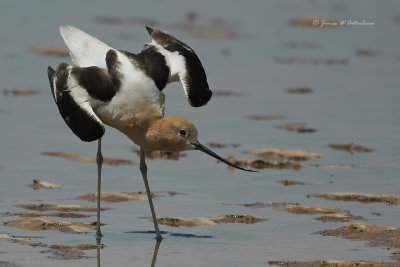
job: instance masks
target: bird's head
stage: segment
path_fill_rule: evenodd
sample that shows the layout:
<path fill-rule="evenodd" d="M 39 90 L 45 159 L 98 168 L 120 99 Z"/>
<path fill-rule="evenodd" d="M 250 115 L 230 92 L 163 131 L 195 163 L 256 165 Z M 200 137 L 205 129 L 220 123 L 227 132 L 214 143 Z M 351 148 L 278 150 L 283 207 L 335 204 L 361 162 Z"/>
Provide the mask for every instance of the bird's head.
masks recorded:
<path fill-rule="evenodd" d="M 243 168 L 228 161 L 198 142 L 198 132 L 195 126 L 190 121 L 178 116 L 172 116 L 170 117 L 164 118 L 153 122 L 150 126 L 145 137 L 149 149 L 175 152 L 189 150 L 199 150 L 223 162 L 228 165 L 241 170 L 255 172 L 252 170 Z"/>

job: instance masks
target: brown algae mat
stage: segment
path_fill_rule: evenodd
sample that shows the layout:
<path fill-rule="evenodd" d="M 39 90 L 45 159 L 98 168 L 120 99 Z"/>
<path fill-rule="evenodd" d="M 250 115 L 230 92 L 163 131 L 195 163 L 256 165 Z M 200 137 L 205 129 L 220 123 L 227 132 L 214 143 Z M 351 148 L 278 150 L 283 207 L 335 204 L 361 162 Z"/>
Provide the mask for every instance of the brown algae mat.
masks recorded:
<path fill-rule="evenodd" d="M 236 148 L 240 146 L 240 144 L 235 144 L 231 143 L 229 144 L 223 143 L 211 142 L 207 144 L 209 147 L 214 148 Z"/>
<path fill-rule="evenodd" d="M 9 227 L 13 227 L 26 230 L 37 231 L 57 230 L 59 231 L 71 233 L 81 233 L 96 229 L 95 223 L 86 224 L 82 223 L 75 223 L 59 221 L 47 220 L 35 217 L 25 217 L 7 222 L 4 224 Z"/>
<path fill-rule="evenodd" d="M 28 49 L 28 52 L 35 54 L 51 56 L 64 57 L 70 56 L 69 55 L 68 50 L 64 48 L 52 47 L 36 46 L 38 47 L 32 47 Z"/>
<path fill-rule="evenodd" d="M 43 155 L 55 157 L 60 157 L 69 159 L 77 162 L 86 163 L 96 163 L 96 158 L 84 158 L 81 153 L 73 152 L 42 152 L 41 155 Z M 107 164 L 112 166 L 127 165 L 135 165 L 132 161 L 125 159 L 112 158 L 108 157 L 104 157 L 103 160 L 103 164 Z"/>
<path fill-rule="evenodd" d="M 323 155 L 321 154 L 313 153 L 301 150 L 290 149 L 274 148 L 265 148 L 263 149 L 249 150 L 245 151 L 245 153 L 250 154 L 252 154 L 265 157 L 269 159 L 280 160 L 286 160 L 305 161 L 317 159 L 322 157 Z"/>
<path fill-rule="evenodd" d="M 308 165 L 304 165 L 304 167 L 308 167 L 323 168 L 328 168 L 345 169 L 350 169 L 354 168 L 354 165 L 352 164 L 306 164 Z"/>
<path fill-rule="evenodd" d="M 297 181 L 293 180 L 281 180 L 277 182 L 280 183 L 284 185 L 285 186 L 301 185 L 308 185 L 311 183 Z"/>
<path fill-rule="evenodd" d="M 313 92 L 313 90 L 311 88 L 307 87 L 298 87 L 294 88 L 289 88 L 285 89 L 285 93 L 292 94 L 309 94 Z"/>
<path fill-rule="evenodd" d="M 366 57 L 371 57 L 375 56 L 379 54 L 377 51 L 368 49 L 358 49 L 355 51 L 357 56 Z"/>
<path fill-rule="evenodd" d="M 400 266 L 400 263 L 394 262 L 385 262 L 379 261 L 381 262 L 371 261 L 349 261 L 327 260 L 315 260 L 313 261 L 303 261 L 305 262 L 297 261 L 269 261 L 268 264 L 271 265 L 281 266 L 288 267 L 391 267 Z"/>
<path fill-rule="evenodd" d="M 317 131 L 314 128 L 308 127 L 306 123 L 299 123 L 295 122 L 293 123 L 289 123 L 281 125 L 276 126 L 276 128 L 281 129 L 287 130 L 288 131 L 292 131 L 300 133 L 313 133 Z"/>
<path fill-rule="evenodd" d="M 246 168 L 263 169 L 289 169 L 298 170 L 304 167 L 329 168 L 353 168 L 354 166 L 350 164 L 310 164 L 302 163 L 305 161 L 314 160 L 322 157 L 322 154 L 313 153 L 301 150 L 292 149 L 272 148 L 261 148 L 263 149 L 250 150 L 244 151 L 244 153 L 251 154 L 258 156 L 260 158 L 237 158 L 232 155 L 227 158 L 227 160 L 232 162 L 232 163 Z M 233 170 L 233 168 L 228 166 L 228 169 Z"/>
<path fill-rule="evenodd" d="M 319 220 L 326 222 L 328 221 L 333 222 L 345 222 L 363 219 L 363 216 L 355 216 L 350 213 L 350 211 L 343 209 L 325 207 L 317 206 L 308 206 L 300 205 L 286 204 L 284 205 L 277 205 L 273 208 L 277 211 L 285 211 L 294 214 L 306 214 L 308 215 L 323 214 L 323 216 L 314 218 L 314 219 Z"/>
<path fill-rule="evenodd" d="M 273 203 L 261 202 L 255 202 L 253 203 L 246 203 L 240 204 L 226 203 L 222 203 L 222 205 L 237 206 L 247 207 L 254 208 L 264 208 L 273 206 Z"/>
<path fill-rule="evenodd" d="M 213 90 L 213 96 L 244 96 L 244 93 L 242 92 L 233 91 L 227 90 Z"/>
<path fill-rule="evenodd" d="M 110 166 L 128 165 L 136 165 L 131 160 L 115 158 L 104 157 L 103 160 L 103 164 L 112 165 Z M 73 160 L 83 163 L 96 163 L 98 159 L 94 158 L 78 158 Z"/>
<path fill-rule="evenodd" d="M 94 19 L 96 23 L 106 24 L 117 25 L 154 25 L 158 23 L 154 20 L 142 17 L 126 16 L 98 16 L 94 18 Z"/>
<path fill-rule="evenodd" d="M 39 91 L 31 89 L 20 89 L 14 88 L 12 89 L 3 89 L 3 94 L 9 96 L 16 96 L 31 95 L 38 94 L 39 92 Z"/>
<path fill-rule="evenodd" d="M 177 160 L 178 160 L 182 157 L 186 157 L 187 155 L 186 153 L 178 152 L 169 152 L 154 150 L 156 151 L 145 151 L 146 155 L 146 159 L 151 159 L 149 160 L 158 159 Z M 136 149 L 133 151 L 136 153 L 139 158 L 140 156 L 140 150 Z"/>
<path fill-rule="evenodd" d="M 367 193 L 347 192 L 336 192 L 334 193 L 313 193 L 308 195 L 307 197 L 322 197 L 329 200 L 350 201 L 357 201 L 363 203 L 383 202 L 389 205 L 395 205 L 400 204 L 400 196 L 396 195 L 384 194 L 371 194 Z"/>
<path fill-rule="evenodd" d="M 400 248 L 400 228 L 372 224 L 358 223 L 354 223 L 342 227 L 331 229 L 324 230 L 316 232 L 317 233 L 326 236 L 341 236 L 347 239 L 359 241 L 368 241 L 370 246 L 383 246 L 391 248 Z"/>
<path fill-rule="evenodd" d="M 7 240 L 18 243 L 22 244 L 26 244 L 31 246 L 33 247 L 42 246 L 46 246 L 39 241 L 38 240 L 42 239 L 42 237 L 26 236 L 14 236 L 7 233 L 0 233 L 0 240 Z"/>
<path fill-rule="evenodd" d="M 50 250 L 45 251 L 41 251 L 44 253 L 48 252 L 52 254 L 49 258 L 60 260 L 81 259 L 89 258 L 85 253 L 85 251 L 98 249 L 99 248 L 103 248 L 103 246 L 101 245 L 89 244 L 78 244 L 76 245 L 53 245 L 49 246 Z"/>
<path fill-rule="evenodd" d="M 35 203 L 27 203 L 29 204 L 24 204 L 18 205 L 16 206 L 26 209 L 36 211 L 48 211 L 53 210 L 51 211 L 70 212 L 95 212 L 97 211 L 97 207 L 93 206 L 73 205 L 63 205 L 51 204 L 39 203 L 41 204 Z M 104 211 L 110 209 L 108 208 L 101 208 L 101 211 Z"/>
<path fill-rule="evenodd" d="M 101 192 L 100 198 L 101 197 L 102 202 L 110 203 L 115 202 L 124 202 L 138 200 L 146 200 L 148 199 L 147 194 L 146 192 L 128 193 L 118 192 Z M 82 199 L 93 202 L 97 201 L 97 192 L 92 192 L 79 197 L 77 198 Z M 152 195 L 154 196 L 153 192 Z"/>
<path fill-rule="evenodd" d="M 360 145 L 356 145 L 352 143 L 348 144 L 329 144 L 328 146 L 333 149 L 347 152 L 353 154 L 356 152 L 373 152 L 374 150 L 374 149 L 369 147 Z"/>
<path fill-rule="evenodd" d="M 276 63 L 285 64 L 301 64 L 320 65 L 347 65 L 349 61 L 347 58 L 314 58 L 294 57 L 279 57 L 275 58 Z"/>
<path fill-rule="evenodd" d="M 60 188 L 62 187 L 62 185 L 48 182 L 42 181 L 38 179 L 33 179 L 33 184 L 29 185 L 29 186 L 33 187 L 34 190 L 39 190 L 41 188 L 49 189 Z"/>
<path fill-rule="evenodd" d="M 191 227 L 203 225 L 206 226 L 213 226 L 217 225 L 221 223 L 234 223 L 249 224 L 253 224 L 258 222 L 265 221 L 266 219 L 254 217 L 254 216 L 242 214 L 235 215 L 231 214 L 215 217 L 166 217 L 158 218 L 158 223 L 166 225 L 173 227 Z"/>
<path fill-rule="evenodd" d="M 245 168 L 264 169 L 290 169 L 297 170 L 301 169 L 304 165 L 302 163 L 290 161 L 281 161 L 262 159 L 239 159 L 235 157 L 232 155 L 226 159 L 236 165 L 238 165 Z M 233 170 L 234 168 L 228 165 L 228 169 Z"/>
<path fill-rule="evenodd" d="M 258 121 L 265 120 L 269 120 L 280 119 L 284 118 L 284 116 L 276 115 L 248 115 L 245 117 L 253 120 L 260 120 Z"/>
<path fill-rule="evenodd" d="M 50 217 L 69 218 L 87 218 L 95 215 L 90 215 L 78 213 L 70 212 L 54 212 L 50 213 L 40 212 L 35 213 L 31 212 L 23 212 L 15 213 L 7 212 L 2 215 L 4 216 L 10 216 L 29 217 Z"/>

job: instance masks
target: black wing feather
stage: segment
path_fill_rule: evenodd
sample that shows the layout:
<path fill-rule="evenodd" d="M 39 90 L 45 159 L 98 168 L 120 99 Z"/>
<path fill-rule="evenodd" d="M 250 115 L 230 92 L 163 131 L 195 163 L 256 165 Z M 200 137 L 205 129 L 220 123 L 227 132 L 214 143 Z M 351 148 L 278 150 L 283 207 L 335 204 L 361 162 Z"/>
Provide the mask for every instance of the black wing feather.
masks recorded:
<path fill-rule="evenodd" d="M 98 118 L 94 117 L 95 116 L 89 105 L 84 103 L 78 104 L 74 99 L 70 93 L 70 91 L 67 86 L 67 82 L 69 73 L 66 68 L 68 66 L 65 62 L 59 65 L 57 72 L 49 66 L 48 69 L 48 75 L 51 91 L 60 113 L 62 117 L 68 126 L 73 132 L 77 136 L 83 141 L 90 142 L 101 138 L 104 134 L 105 130 L 103 125 Z"/>
<path fill-rule="evenodd" d="M 193 49 L 173 36 L 157 29 L 153 29 L 149 27 L 145 27 L 154 41 L 165 49 L 171 52 L 178 52 L 185 59 L 186 71 L 185 75 L 180 75 L 180 78 L 186 92 L 190 106 L 198 107 L 206 105 L 212 96 L 212 92 L 209 88 L 205 71 L 200 60 Z M 149 50 L 147 49 L 143 51 Z"/>

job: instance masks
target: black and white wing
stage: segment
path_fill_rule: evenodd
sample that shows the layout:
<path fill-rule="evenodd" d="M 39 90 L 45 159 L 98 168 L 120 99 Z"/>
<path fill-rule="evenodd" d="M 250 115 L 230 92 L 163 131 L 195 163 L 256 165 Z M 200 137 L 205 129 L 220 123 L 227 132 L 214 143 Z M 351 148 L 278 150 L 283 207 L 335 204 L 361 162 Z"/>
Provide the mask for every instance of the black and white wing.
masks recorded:
<path fill-rule="evenodd" d="M 71 130 L 83 141 L 90 142 L 98 139 L 104 135 L 105 130 L 102 122 L 93 111 L 94 101 L 102 102 L 112 98 L 115 93 L 115 87 L 109 75 L 103 69 L 96 67 L 81 68 L 69 66 L 67 63 L 61 63 L 56 71 L 48 66 L 48 75 L 51 91 L 60 113 L 62 117 Z"/>
<path fill-rule="evenodd" d="M 170 73 L 163 55 L 154 53 L 137 55 L 128 52 L 115 50 L 96 38 L 72 26 L 60 26 L 60 33 L 68 48 L 74 67 L 64 63 L 60 64 L 56 72 L 49 66 L 48 73 L 52 93 L 61 115 L 71 130 L 83 141 L 93 141 L 101 137 L 104 133 L 104 123 L 117 128 L 124 122 L 118 120 L 130 118 L 130 124 L 146 105 L 146 110 L 152 113 L 153 117 L 162 117 L 162 107 L 164 100 L 161 90 L 167 82 Z"/>
<path fill-rule="evenodd" d="M 170 69 L 170 76 L 168 82 L 172 82 L 180 80 L 182 84 L 189 103 L 195 107 L 206 105 L 211 98 L 212 92 L 209 88 L 205 71 L 196 53 L 189 46 L 175 38 L 175 37 L 160 30 L 146 27 L 152 39 L 152 43 L 145 46 L 142 52 L 138 54 L 144 53 L 153 46 L 167 59 L 167 63 Z"/>

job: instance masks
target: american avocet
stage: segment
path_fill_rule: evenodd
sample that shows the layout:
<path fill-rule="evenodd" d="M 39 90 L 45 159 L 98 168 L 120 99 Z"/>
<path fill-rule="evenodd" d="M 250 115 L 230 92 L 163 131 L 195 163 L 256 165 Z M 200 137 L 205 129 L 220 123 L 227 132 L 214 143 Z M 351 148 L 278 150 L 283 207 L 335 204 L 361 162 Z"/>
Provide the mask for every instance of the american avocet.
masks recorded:
<path fill-rule="evenodd" d="M 113 48 L 73 26 L 60 26 L 60 32 L 72 59 L 74 66 L 61 62 L 56 71 L 48 66 L 48 75 L 52 94 L 61 115 L 71 130 L 83 141 L 89 142 L 98 140 L 97 162 L 98 178 L 97 211 L 97 223 L 96 236 L 99 240 L 101 236 L 100 225 L 100 211 L 101 169 L 103 160 L 101 150 L 101 138 L 105 132 L 104 124 L 114 127 L 123 133 L 140 147 L 140 168 L 146 189 L 156 233 L 157 241 L 162 239 L 158 226 L 147 178 L 147 167 L 145 161 L 145 150 L 181 151 L 197 149 L 233 167 L 247 171 L 253 171 L 235 165 L 221 157 L 197 141 L 198 132 L 195 126 L 190 122 L 178 116 L 164 117 L 164 103 L 165 97 L 162 91 L 168 83 L 180 80 L 190 105 L 197 107 L 207 104 L 212 95 L 207 82 L 206 74 L 198 57 L 191 48 L 171 35 L 157 29 L 146 27 L 152 39 L 151 43 L 146 44 L 140 53 L 134 54 Z"/>

